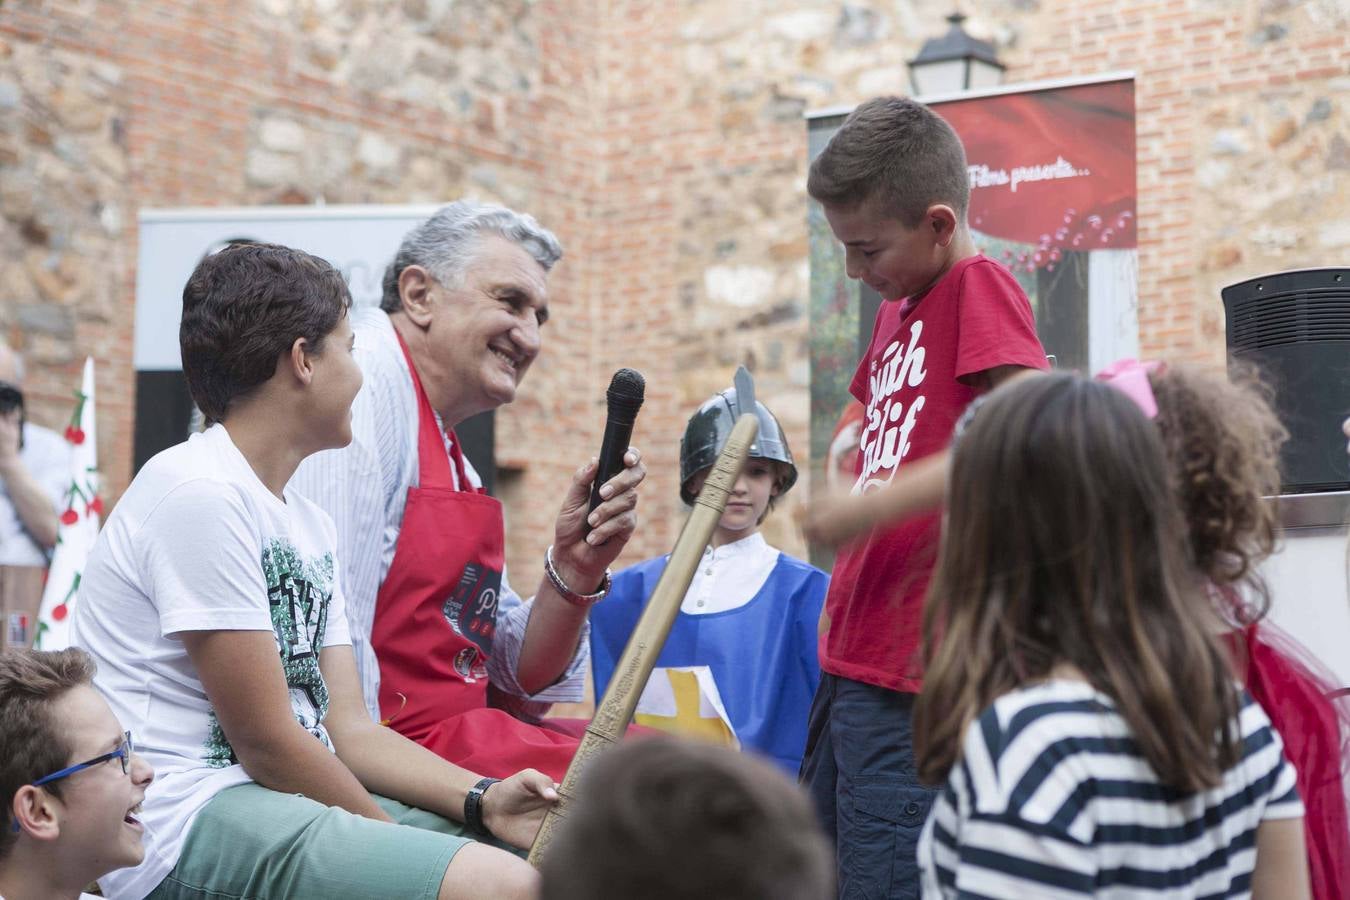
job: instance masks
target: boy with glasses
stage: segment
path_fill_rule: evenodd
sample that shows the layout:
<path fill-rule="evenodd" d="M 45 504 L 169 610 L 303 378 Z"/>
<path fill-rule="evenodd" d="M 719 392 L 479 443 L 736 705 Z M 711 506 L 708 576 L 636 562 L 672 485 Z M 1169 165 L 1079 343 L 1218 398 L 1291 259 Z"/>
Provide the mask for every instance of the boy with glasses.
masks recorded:
<path fill-rule="evenodd" d="M 136 865 L 143 859 L 142 828 L 135 815 L 154 774 L 150 766 L 133 752 L 130 732 L 124 731 L 105 700 L 92 686 L 94 663 L 82 650 L 43 652 L 15 649 L 0 654 L 0 792 L 5 804 L 0 830 L 0 897 L 16 900 L 80 897 L 82 888 L 113 869 Z"/>

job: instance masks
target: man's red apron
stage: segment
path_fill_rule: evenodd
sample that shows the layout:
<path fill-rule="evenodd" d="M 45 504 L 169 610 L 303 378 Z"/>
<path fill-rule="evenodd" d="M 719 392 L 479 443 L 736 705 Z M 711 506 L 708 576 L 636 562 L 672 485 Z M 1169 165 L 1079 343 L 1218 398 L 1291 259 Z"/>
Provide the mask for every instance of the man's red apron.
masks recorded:
<path fill-rule="evenodd" d="M 410 487 L 394 557 L 378 594 L 371 640 L 382 674 L 379 695 L 381 717 L 397 731 L 457 765 L 486 776 L 505 777 L 529 766 L 561 781 L 579 740 L 559 731 L 522 722 L 501 709 L 489 708 L 486 662 L 492 650 L 503 561 L 503 522 L 500 502 L 470 485 L 458 441 L 453 439 L 449 456 L 412 360 L 399 337 L 419 402 L 419 487 Z M 452 460 L 463 490 L 455 490 L 450 468 Z"/>

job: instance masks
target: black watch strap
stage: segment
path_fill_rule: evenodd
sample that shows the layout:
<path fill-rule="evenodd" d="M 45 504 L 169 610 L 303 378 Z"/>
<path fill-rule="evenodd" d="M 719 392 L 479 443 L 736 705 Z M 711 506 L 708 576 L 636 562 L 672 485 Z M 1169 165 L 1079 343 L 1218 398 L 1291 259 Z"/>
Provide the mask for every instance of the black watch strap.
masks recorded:
<path fill-rule="evenodd" d="M 471 830 L 481 835 L 491 835 L 483 820 L 483 798 L 486 791 L 491 785 L 497 783 L 502 779 L 483 777 L 465 795 L 463 811 L 464 824 Z"/>

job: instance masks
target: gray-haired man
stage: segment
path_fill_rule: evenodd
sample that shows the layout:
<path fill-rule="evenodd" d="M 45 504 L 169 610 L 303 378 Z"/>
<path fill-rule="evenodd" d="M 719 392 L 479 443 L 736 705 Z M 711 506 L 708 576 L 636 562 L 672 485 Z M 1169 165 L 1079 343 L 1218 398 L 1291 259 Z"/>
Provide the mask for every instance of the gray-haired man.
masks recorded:
<path fill-rule="evenodd" d="M 587 647 L 587 610 L 609 587 L 608 569 L 636 526 L 636 488 L 646 474 L 636 450 L 629 450 L 626 469 L 606 485 L 607 500 L 590 515 L 591 532 L 585 530 L 592 463 L 575 472 L 560 509 L 542 583 L 532 601 L 522 603 L 503 578 L 503 533 L 500 503 L 480 491 L 480 481 L 458 448 L 452 428 L 471 416 L 513 401 L 520 380 L 541 350 L 541 330 L 548 317 L 547 274 L 562 253 L 556 238 L 532 218 L 501 207 L 464 201 L 447 205 L 407 235 L 385 275 L 381 309 L 354 313 L 355 351 L 366 381 L 353 407 L 353 442 L 347 449 L 310 457 L 291 484 L 330 512 L 338 527 L 342 579 L 367 705 L 372 714 L 451 761 L 493 776 L 532 766 L 560 780 L 576 747 L 576 738 L 554 727 L 530 724 L 496 707 L 506 706 L 535 715 L 553 702 L 581 700 Z"/>

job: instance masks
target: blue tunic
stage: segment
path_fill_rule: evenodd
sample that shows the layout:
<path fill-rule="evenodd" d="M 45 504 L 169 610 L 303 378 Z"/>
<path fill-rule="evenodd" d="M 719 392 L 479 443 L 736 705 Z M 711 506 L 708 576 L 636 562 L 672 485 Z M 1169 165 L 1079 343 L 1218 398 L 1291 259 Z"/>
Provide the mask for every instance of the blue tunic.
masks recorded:
<path fill-rule="evenodd" d="M 656 664 L 656 668 L 709 667 L 732 727 L 743 748 L 768 756 L 796 778 L 804 751 L 809 710 L 818 683 L 817 628 L 829 580 L 827 573 L 782 553 L 766 581 L 750 601 L 733 609 L 699 616 L 680 612 Z M 615 575 L 610 595 L 591 610 L 591 645 L 596 697 L 601 698 L 638 618 L 669 559 L 663 556 L 634 565 Z"/>

